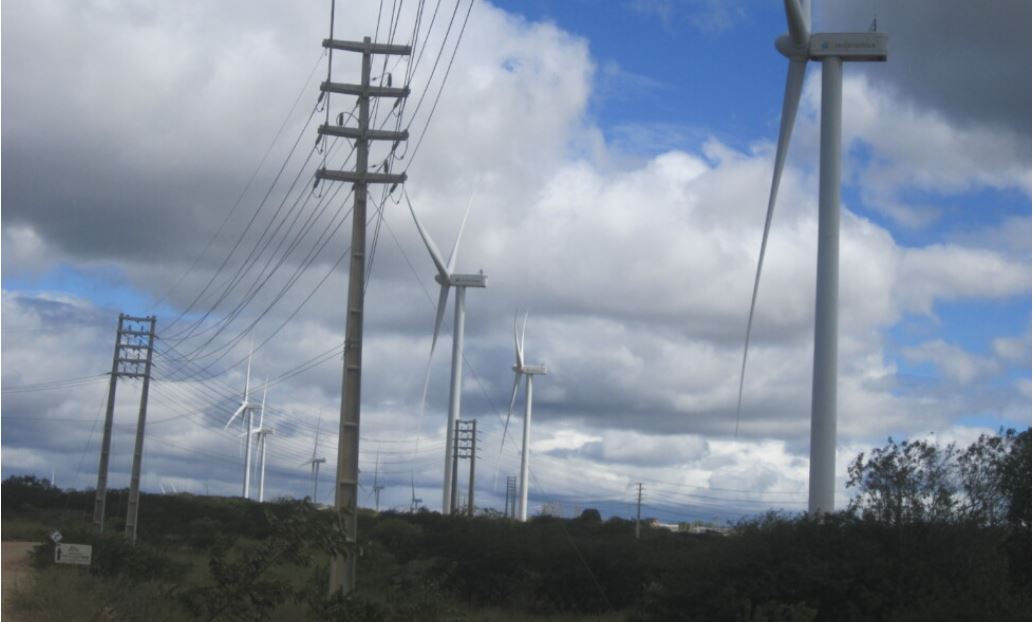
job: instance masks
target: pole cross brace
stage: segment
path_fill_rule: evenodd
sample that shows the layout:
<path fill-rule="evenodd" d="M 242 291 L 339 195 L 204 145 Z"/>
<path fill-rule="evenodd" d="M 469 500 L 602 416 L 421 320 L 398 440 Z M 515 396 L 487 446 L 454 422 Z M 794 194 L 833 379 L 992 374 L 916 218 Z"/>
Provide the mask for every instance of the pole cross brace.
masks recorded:
<path fill-rule="evenodd" d="M 374 54 L 403 55 L 411 55 L 411 46 L 368 42 L 351 41 L 331 39 L 323 39 L 322 46 L 329 49 Z"/>

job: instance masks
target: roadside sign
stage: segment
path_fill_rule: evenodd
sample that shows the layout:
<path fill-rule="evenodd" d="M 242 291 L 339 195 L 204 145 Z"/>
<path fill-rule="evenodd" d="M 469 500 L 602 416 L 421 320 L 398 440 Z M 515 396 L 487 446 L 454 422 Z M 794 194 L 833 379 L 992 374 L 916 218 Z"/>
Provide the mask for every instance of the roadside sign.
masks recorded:
<path fill-rule="evenodd" d="M 50 538 L 55 544 L 59 543 L 62 539 L 62 534 L 58 531 L 56 530 L 50 534 Z"/>
<path fill-rule="evenodd" d="M 58 563 L 82 565 L 90 565 L 92 557 L 92 546 L 80 544 L 62 544 L 58 543 L 55 549 L 55 562 Z"/>

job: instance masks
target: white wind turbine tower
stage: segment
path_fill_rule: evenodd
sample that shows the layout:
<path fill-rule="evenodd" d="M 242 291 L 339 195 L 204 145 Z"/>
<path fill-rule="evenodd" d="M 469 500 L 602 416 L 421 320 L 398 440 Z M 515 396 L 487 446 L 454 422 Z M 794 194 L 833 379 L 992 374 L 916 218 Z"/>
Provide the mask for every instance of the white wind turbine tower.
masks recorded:
<path fill-rule="evenodd" d="M 807 62 L 813 60 L 822 62 L 822 76 L 818 240 L 810 452 L 809 513 L 816 514 L 834 511 L 837 386 L 839 237 L 841 174 L 842 91 L 842 63 L 853 61 L 885 61 L 887 57 L 887 35 L 876 32 L 850 33 L 810 33 L 810 0 L 784 0 L 789 32 L 776 39 L 776 49 L 789 59 L 789 64 L 773 176 L 749 314 L 740 380 L 736 427 L 741 410 L 743 383 L 750 335 L 765 252 L 780 180 L 802 90 Z"/>
<path fill-rule="evenodd" d="M 258 427 L 250 431 L 256 438 L 256 446 L 259 459 L 259 493 L 258 500 L 260 503 L 264 502 L 265 476 L 266 466 L 266 453 L 267 437 L 275 432 L 271 428 L 264 427 L 264 414 L 265 408 L 267 387 L 264 387 Z"/>
<path fill-rule="evenodd" d="M 320 465 L 326 462 L 326 457 L 317 457 L 321 419 L 317 419 L 317 426 L 313 451 L 311 459 L 301 464 L 301 466 L 311 465 L 311 469 L 313 477 L 313 491 L 312 500 L 314 504 L 318 503 L 317 495 L 318 493 L 318 478 Z"/>
<path fill-rule="evenodd" d="M 250 402 L 250 380 L 251 358 L 249 355 L 245 386 L 242 403 L 227 422 L 224 429 L 228 429 L 237 417 L 241 415 L 244 431 L 243 436 L 245 441 L 244 462 L 244 476 L 242 496 L 246 499 L 250 497 L 251 457 L 251 432 L 253 421 L 254 404 Z"/>
<path fill-rule="evenodd" d="M 525 313 L 518 337 L 516 318 L 514 322 L 514 339 L 516 362 L 513 368 L 515 374 L 510 403 L 502 438 L 502 446 L 504 446 L 510 418 L 517 396 L 521 376 L 525 376 L 525 411 L 523 425 L 520 476 L 519 483 L 520 489 L 519 496 L 518 517 L 521 522 L 525 522 L 527 517 L 528 482 L 529 464 L 529 441 L 532 412 L 533 392 L 533 376 L 547 374 L 546 366 L 541 364 L 535 365 L 527 365 L 524 361 L 524 337 L 526 326 L 527 314 Z"/>
<path fill-rule="evenodd" d="M 446 437 L 442 510 L 444 515 L 450 512 L 454 431 L 460 412 L 464 329 L 465 319 L 465 292 L 468 287 L 486 288 L 486 277 L 482 271 L 476 274 L 461 274 L 454 272 L 460 241 L 472 203 L 472 198 L 468 205 L 449 259 L 445 262 L 433 241 L 423 227 L 406 195 L 407 202 L 417 228 L 438 271 L 435 279 L 440 286 L 433 336 L 421 400 L 420 413 L 421 421 L 425 405 L 429 384 L 432 359 L 449 294 L 449 288 L 456 288 L 449 409 Z"/>

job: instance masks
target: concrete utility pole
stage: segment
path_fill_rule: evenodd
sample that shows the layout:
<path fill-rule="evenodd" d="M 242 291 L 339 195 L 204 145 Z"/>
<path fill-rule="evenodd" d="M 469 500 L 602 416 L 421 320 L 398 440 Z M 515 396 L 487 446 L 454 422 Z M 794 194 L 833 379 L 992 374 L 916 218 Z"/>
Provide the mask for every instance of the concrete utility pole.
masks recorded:
<path fill-rule="evenodd" d="M 118 321 L 114 350 L 112 368 L 110 375 L 104 426 L 103 431 L 96 489 L 93 521 L 99 532 L 103 532 L 104 525 L 106 496 L 111 438 L 116 390 L 117 380 L 120 368 L 119 363 L 123 326 L 125 315 L 120 313 Z"/>
<path fill-rule="evenodd" d="M 112 431 L 117 381 L 118 377 L 129 378 L 145 378 L 141 400 L 141 423 L 145 419 L 154 331 L 154 317 L 134 317 L 120 313 L 118 321 L 111 374 L 108 393 L 95 496 L 93 522 L 99 532 L 103 532 L 106 512 L 106 499 Z M 142 451 L 142 425 L 138 425 L 137 441 L 139 446 L 134 453 L 134 465 L 137 465 L 136 454 Z M 150 330 L 140 330 L 143 323 L 150 323 Z M 145 349 L 147 354 L 141 358 L 140 353 Z M 148 337 L 148 344 L 143 343 L 143 337 Z M 135 514 L 132 520 L 135 526 Z M 142 372 L 140 366 L 145 366 Z M 135 541 L 135 528 L 133 537 Z"/>
<path fill-rule="evenodd" d="M 451 432 L 446 439 L 446 446 L 451 442 L 451 457 L 449 469 L 450 473 L 445 488 L 448 502 L 446 508 L 443 509 L 443 514 L 448 515 L 455 512 L 457 503 L 457 490 L 458 464 L 460 448 L 459 446 L 458 437 L 460 426 L 460 421 L 456 420 L 450 427 Z"/>
<path fill-rule="evenodd" d="M 637 508 L 635 528 L 635 537 L 637 541 L 640 537 L 640 528 L 641 510 L 642 494 L 643 486 L 641 482 L 637 484 L 638 489 L 637 502 Z"/>
<path fill-rule="evenodd" d="M 517 498 L 517 476 L 507 476 L 507 480 L 506 484 L 507 488 L 506 507 L 506 516 L 510 518 L 516 518 Z"/>
<path fill-rule="evenodd" d="M 354 590 L 356 576 L 360 403 L 366 253 L 367 185 L 371 183 L 399 184 L 406 180 L 406 174 L 372 173 L 368 171 L 369 144 L 370 140 L 387 140 L 397 142 L 407 140 L 409 132 L 370 129 L 370 97 L 405 98 L 410 92 L 408 87 L 396 88 L 370 85 L 372 54 L 409 55 L 412 49 L 408 46 L 373 43 L 368 36 L 360 42 L 325 39 L 322 46 L 329 49 L 331 57 L 334 50 L 362 53 L 361 81 L 359 85 L 331 82 L 331 75 L 320 87 L 327 100 L 324 105 L 329 106 L 330 93 L 356 96 L 358 100 L 358 127 L 332 126 L 326 122 L 318 128 L 318 134 L 354 140 L 356 144 L 356 171 L 341 171 L 319 168 L 315 174 L 317 184 L 322 180 L 353 183 L 353 213 L 346 326 L 335 497 L 335 508 L 345 524 L 346 538 L 351 548 L 342 556 L 335 557 L 331 563 L 329 589 L 330 595 L 340 591 L 346 595 Z"/>
<path fill-rule="evenodd" d="M 149 323 L 149 328 L 146 332 L 142 331 L 130 331 L 126 333 L 135 337 L 137 343 L 131 347 L 137 349 L 146 349 L 144 364 L 143 381 L 135 441 L 125 528 L 125 537 L 132 544 L 136 543 L 139 502 L 140 473 L 141 469 L 148 396 L 152 362 L 153 345 L 155 333 L 155 316 L 144 318 L 143 323 Z"/>
<path fill-rule="evenodd" d="M 474 513 L 474 496 L 476 452 L 476 420 L 457 420 L 455 424 L 453 446 L 453 459 L 451 463 L 451 478 L 449 510 L 451 514 L 458 510 L 457 496 L 458 492 L 458 460 L 470 459 L 470 469 L 467 495 L 466 496 L 467 514 L 472 517 Z"/>
<path fill-rule="evenodd" d="M 470 462 L 470 469 L 468 491 L 467 500 L 468 506 L 467 510 L 470 517 L 474 517 L 475 507 L 474 499 L 475 491 L 475 468 L 477 457 L 477 453 L 476 440 L 477 442 L 476 420 L 472 420 L 470 436 L 470 452 L 469 456 Z"/>

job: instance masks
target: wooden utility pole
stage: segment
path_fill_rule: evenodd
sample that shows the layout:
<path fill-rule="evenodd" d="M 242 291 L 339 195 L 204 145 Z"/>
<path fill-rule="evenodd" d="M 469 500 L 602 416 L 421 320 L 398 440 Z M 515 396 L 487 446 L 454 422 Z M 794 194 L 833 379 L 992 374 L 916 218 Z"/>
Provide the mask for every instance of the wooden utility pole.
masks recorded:
<path fill-rule="evenodd" d="M 404 183 L 406 174 L 368 173 L 369 141 L 374 140 L 405 141 L 409 132 L 370 129 L 370 97 L 405 98 L 409 93 L 409 87 L 396 88 L 370 85 L 372 54 L 410 55 L 410 46 L 374 44 L 368 36 L 361 42 L 325 39 L 322 44 L 332 54 L 334 50 L 362 53 L 361 81 L 359 85 L 332 82 L 330 77 L 320 85 L 328 106 L 331 93 L 356 96 L 358 100 L 358 127 L 331 126 L 328 122 L 318 128 L 320 136 L 333 136 L 356 141 L 356 171 L 317 170 L 315 179 L 352 183 L 354 199 L 347 302 L 336 483 L 335 488 L 335 508 L 344 523 L 349 550 L 331 561 L 329 589 L 330 594 L 340 591 L 346 595 L 354 590 L 356 576 L 360 404 L 363 324 L 366 259 L 367 188 L 368 183 Z"/>

